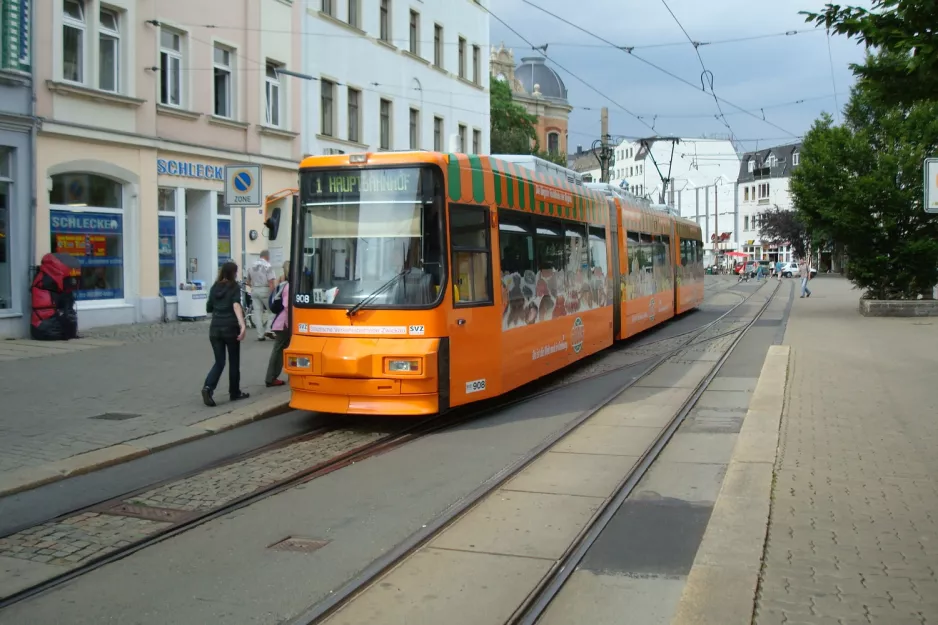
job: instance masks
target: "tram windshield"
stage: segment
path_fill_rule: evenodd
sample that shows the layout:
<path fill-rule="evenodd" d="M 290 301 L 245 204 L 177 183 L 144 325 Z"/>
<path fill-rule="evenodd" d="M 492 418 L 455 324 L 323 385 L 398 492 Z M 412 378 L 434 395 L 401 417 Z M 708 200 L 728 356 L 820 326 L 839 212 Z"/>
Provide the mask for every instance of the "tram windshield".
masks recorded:
<path fill-rule="evenodd" d="M 360 308 L 420 308 L 439 303 L 444 270 L 442 173 L 428 166 L 376 169 L 300 170 L 300 209 L 298 228 L 303 238 L 298 242 L 297 277 L 293 299 L 296 306 L 349 308 L 350 315 Z"/>

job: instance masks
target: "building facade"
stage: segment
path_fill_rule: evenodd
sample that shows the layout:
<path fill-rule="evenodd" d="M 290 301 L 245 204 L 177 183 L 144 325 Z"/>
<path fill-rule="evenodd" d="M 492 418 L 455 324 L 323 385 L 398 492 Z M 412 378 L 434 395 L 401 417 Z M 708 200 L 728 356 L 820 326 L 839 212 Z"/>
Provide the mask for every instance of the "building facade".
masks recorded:
<path fill-rule="evenodd" d="M 76 255 L 83 265 L 78 301 L 80 328 L 152 321 L 176 316 L 179 287 L 197 280 L 211 284 L 221 263 L 231 259 L 239 264 L 250 263 L 262 249 L 271 248 L 273 261 L 279 261 L 290 247 L 281 234 L 274 242 L 263 222 L 275 207 L 289 212 L 289 190 L 297 186 L 296 166 L 300 156 L 301 84 L 280 70 L 296 70 L 301 62 L 300 47 L 292 34 L 303 4 L 272 0 L 59 0 L 35 3 L 35 33 L 37 48 L 51 51 L 34 62 L 37 113 L 42 121 L 37 140 L 37 199 L 34 263 L 49 251 Z M 224 165 L 242 163 L 260 164 L 262 197 L 265 207 L 234 210 L 224 204 Z"/>
<path fill-rule="evenodd" d="M 35 195 L 33 171 L 33 135 L 35 127 L 32 105 L 32 41 L 31 32 L 33 0 L 4 0 L 0 6 L 0 97 L 0 338 L 24 336 L 28 329 L 29 317 L 30 248 L 33 199 Z"/>
<path fill-rule="evenodd" d="M 794 260 L 790 246 L 776 242 L 763 242 L 760 235 L 760 221 L 762 213 L 776 208 L 786 211 L 793 210 L 790 188 L 791 172 L 800 165 L 800 142 L 744 154 L 739 164 L 737 191 L 737 202 L 739 206 L 741 250 L 755 259 L 766 260 L 773 262 L 790 262 Z"/>
<path fill-rule="evenodd" d="M 569 116 L 573 108 L 569 103 L 567 89 L 559 74 L 546 65 L 544 57 L 524 57 L 516 67 L 513 51 L 503 45 L 491 49 L 491 65 L 495 79 L 507 82 L 511 88 L 513 100 L 524 106 L 528 113 L 536 117 L 536 131 L 537 141 L 541 151 L 554 155 L 568 154 L 568 130 Z"/>
<path fill-rule="evenodd" d="M 489 19 L 484 7 L 488 0 L 436 0 L 409 4 L 391 0 L 316 0 L 304 2 L 302 50 L 303 71 L 315 78 L 307 83 L 302 121 L 304 154 L 315 155 L 370 151 L 430 150 L 488 154 L 490 145 L 489 100 L 489 60 L 484 52 L 489 42 Z"/>

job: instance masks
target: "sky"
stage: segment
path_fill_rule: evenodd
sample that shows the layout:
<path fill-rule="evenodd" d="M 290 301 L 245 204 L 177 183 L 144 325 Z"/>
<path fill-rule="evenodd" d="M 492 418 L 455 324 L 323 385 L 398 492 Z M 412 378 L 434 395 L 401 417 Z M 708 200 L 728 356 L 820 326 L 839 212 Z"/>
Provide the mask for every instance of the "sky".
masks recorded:
<path fill-rule="evenodd" d="M 836 116 L 847 100 L 854 79 L 848 64 L 864 60 L 864 46 L 841 35 L 832 35 L 830 40 L 797 13 L 802 10 L 821 11 L 823 0 L 561 0 L 491 0 L 491 45 L 512 47 L 517 63 L 523 57 L 539 55 L 521 37 L 535 46 L 547 45 L 548 64 L 564 79 L 573 111 L 570 118 L 569 147 L 572 153 L 580 143 L 586 150 L 600 134 L 600 108 L 609 108 L 609 131 L 615 138 L 659 135 L 666 136 L 699 137 L 731 132 L 715 115 L 719 113 L 713 96 L 700 90 L 702 68 L 694 48 L 666 7 L 672 10 L 692 40 L 712 43 L 698 47 L 704 66 L 713 74 L 713 92 L 725 101 L 719 102 L 732 132 L 746 151 L 795 142 L 824 111 Z M 694 88 L 632 57 L 636 55 L 693 84 Z M 541 7 L 583 28 L 587 32 L 568 25 L 534 7 Z M 634 46 L 633 56 L 598 39 L 593 34 L 619 46 Z M 844 3 L 869 8 L 870 0 L 858 0 Z M 744 37 L 749 40 L 720 43 Z"/>

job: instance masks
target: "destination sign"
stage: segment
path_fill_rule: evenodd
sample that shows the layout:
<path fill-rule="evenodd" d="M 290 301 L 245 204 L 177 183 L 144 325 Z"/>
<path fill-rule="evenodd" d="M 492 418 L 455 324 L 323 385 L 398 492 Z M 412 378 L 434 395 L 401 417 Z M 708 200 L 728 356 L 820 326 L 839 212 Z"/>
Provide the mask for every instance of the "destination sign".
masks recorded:
<path fill-rule="evenodd" d="M 402 169 L 372 170 L 351 170 L 303 173 L 311 178 L 308 188 L 311 196 L 326 195 L 391 195 L 400 194 L 415 198 L 418 188 L 420 170 L 415 168 Z"/>

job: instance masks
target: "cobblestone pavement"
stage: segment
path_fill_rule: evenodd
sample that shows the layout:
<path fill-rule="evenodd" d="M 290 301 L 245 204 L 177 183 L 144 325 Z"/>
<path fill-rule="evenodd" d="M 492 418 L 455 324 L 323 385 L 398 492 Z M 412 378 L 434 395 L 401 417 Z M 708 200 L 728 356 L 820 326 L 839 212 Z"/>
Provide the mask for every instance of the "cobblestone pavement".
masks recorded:
<path fill-rule="evenodd" d="M 270 451 L 157 488 L 128 500 L 132 504 L 191 511 L 203 511 L 212 509 L 337 456 L 387 435 L 389 431 L 364 431 L 360 429 L 339 429 L 306 441 L 297 442 L 286 447 Z"/>
<path fill-rule="evenodd" d="M 90 557 L 97 557 L 142 539 L 170 524 L 129 517 L 106 515 L 92 512 L 85 513 L 56 522 L 40 525 L 0 539 L 0 556 L 74 568 Z"/>
<path fill-rule="evenodd" d="M 869 623 L 892 625 L 938 623 L 938 455 L 938 423 L 934 410 L 935 372 L 938 368 L 938 319 L 875 319 L 861 317 L 856 310 L 860 293 L 839 277 L 813 281 L 811 298 L 795 301 L 785 341 L 793 349 L 785 409 L 783 416 L 768 537 L 754 623 L 761 625 L 808 623 L 815 625 Z"/>
<path fill-rule="evenodd" d="M 152 507 L 173 511 L 208 511 L 358 447 L 387 435 L 388 429 L 377 431 L 360 428 L 349 428 L 333 431 L 309 440 L 302 441 L 159 487 L 127 500 L 131 505 Z M 169 523 L 94 512 L 86 512 L 33 527 L 0 539 L 0 556 L 74 568 L 89 558 L 99 556 L 130 544 L 167 527 Z"/>
<path fill-rule="evenodd" d="M 0 362 L 0 395 L 4 399 L 0 414 L 0 473 L 49 463 L 82 453 L 197 422 L 233 410 L 247 408 L 255 401 L 277 395 L 289 400 L 285 387 L 267 389 L 263 383 L 272 341 L 259 342 L 250 334 L 242 346 L 241 369 L 242 386 L 253 398 L 234 404 L 227 402 L 227 371 L 217 391 L 218 407 L 208 409 L 201 401 L 199 390 L 213 361 L 207 334 L 207 323 L 168 323 L 160 333 L 147 326 L 126 326 L 120 331 L 126 334 L 136 327 L 135 339 L 122 345 L 69 352 L 59 355 Z M 99 418 L 108 413 L 117 418 Z"/>

